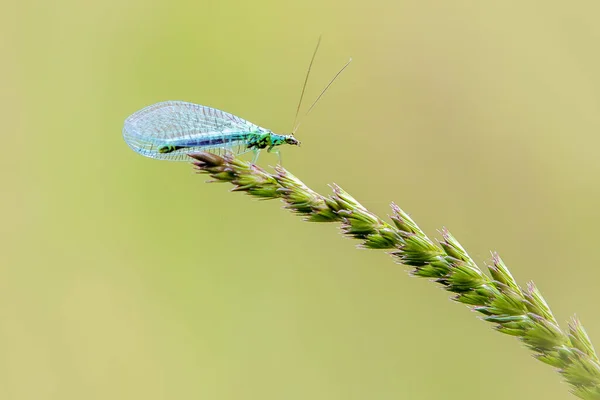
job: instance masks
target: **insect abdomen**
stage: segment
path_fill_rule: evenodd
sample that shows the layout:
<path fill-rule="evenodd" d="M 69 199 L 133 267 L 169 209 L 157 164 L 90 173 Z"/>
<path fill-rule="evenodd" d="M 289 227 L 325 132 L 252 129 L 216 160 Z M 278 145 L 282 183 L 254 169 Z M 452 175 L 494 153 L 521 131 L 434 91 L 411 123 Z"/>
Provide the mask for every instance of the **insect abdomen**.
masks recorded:
<path fill-rule="evenodd" d="M 166 153 L 170 153 L 174 151 L 182 148 L 181 146 L 165 145 L 158 148 L 158 152 L 163 154 Z"/>

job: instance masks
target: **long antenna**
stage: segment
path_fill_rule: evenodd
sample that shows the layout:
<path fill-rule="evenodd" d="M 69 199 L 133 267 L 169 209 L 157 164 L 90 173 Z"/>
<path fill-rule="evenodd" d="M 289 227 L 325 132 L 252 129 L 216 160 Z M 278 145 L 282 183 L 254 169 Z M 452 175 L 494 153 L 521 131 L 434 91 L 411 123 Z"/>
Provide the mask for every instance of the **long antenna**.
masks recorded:
<path fill-rule="evenodd" d="M 307 83 L 311 70 L 314 61 L 321 42 L 321 35 L 320 35 L 315 49 L 310 62 L 305 79 L 302 90 L 295 117 L 293 126 L 297 125 L 296 124 L 299 113 L 303 99 L 304 94 Z"/>
<path fill-rule="evenodd" d="M 304 115 L 303 118 L 307 116 L 324 94 L 327 90 L 344 70 L 348 67 L 352 60 L 352 58 L 350 58 L 347 63 L 343 66 L 333 78 L 322 91 Z M 294 134 L 302 123 L 302 119 L 294 128 L 292 132 L 292 134 Z"/>

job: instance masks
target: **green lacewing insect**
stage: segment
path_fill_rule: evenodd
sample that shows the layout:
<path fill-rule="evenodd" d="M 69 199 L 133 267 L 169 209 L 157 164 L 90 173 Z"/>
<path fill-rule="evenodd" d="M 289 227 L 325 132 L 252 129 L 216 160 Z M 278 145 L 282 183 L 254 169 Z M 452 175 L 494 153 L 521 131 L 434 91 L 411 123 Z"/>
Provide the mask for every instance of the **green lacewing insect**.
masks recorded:
<path fill-rule="evenodd" d="M 198 151 L 206 151 L 220 154 L 227 150 L 237 156 L 253 150 L 254 154 L 253 164 L 257 161 L 260 151 L 265 149 L 278 155 L 281 164 L 281 155 L 277 147 L 286 144 L 299 146 L 300 142 L 293 136 L 301 123 L 296 123 L 310 72 L 320 44 L 319 38 L 306 75 L 294 122 L 294 128 L 290 134 L 277 134 L 232 114 L 210 107 L 182 101 L 165 101 L 148 106 L 134 113 L 125 120 L 123 131 L 124 140 L 136 152 L 150 158 L 177 161 L 188 161 L 188 154 Z M 352 60 L 351 58 L 321 92 L 304 116 L 308 114 L 331 85 Z"/>

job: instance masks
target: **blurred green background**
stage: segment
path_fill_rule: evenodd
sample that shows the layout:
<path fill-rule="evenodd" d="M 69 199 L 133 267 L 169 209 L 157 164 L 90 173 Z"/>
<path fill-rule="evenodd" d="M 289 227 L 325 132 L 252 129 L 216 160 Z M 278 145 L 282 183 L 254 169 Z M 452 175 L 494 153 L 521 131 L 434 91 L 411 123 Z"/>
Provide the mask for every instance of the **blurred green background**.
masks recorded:
<path fill-rule="evenodd" d="M 160 162 L 141 157 L 129 149 L 120 136 L 124 118 L 144 106 L 163 100 L 184 100 L 223 109 L 278 132 L 290 131 L 307 65 L 319 34 L 324 38 L 307 88 L 307 106 L 350 55 L 355 59 L 297 132 L 302 148 L 283 148 L 284 165 L 315 189 L 327 192 L 330 181 L 341 185 L 375 213 L 386 217 L 390 200 L 398 203 L 433 237 L 446 225 L 482 266 L 492 249 L 499 251 L 521 284 L 534 279 L 561 322 L 576 312 L 597 344 L 600 340 L 598 312 L 600 193 L 600 62 L 598 2 L 480 1 L 190 1 L 90 1 L 4 2 L 1 20 L 2 136 L 0 218 L 0 399 L 459 399 L 568 399 L 568 388 L 551 368 L 536 361 L 515 339 L 498 334 L 429 281 L 412 279 L 383 252 L 355 250 L 353 241 L 343 239 L 333 225 L 305 223 L 281 209 L 278 201 L 260 202 L 228 192 L 228 185 L 208 185 L 185 163 Z M 276 163 L 276 157 L 264 153 L 259 162 L 265 166 Z"/>

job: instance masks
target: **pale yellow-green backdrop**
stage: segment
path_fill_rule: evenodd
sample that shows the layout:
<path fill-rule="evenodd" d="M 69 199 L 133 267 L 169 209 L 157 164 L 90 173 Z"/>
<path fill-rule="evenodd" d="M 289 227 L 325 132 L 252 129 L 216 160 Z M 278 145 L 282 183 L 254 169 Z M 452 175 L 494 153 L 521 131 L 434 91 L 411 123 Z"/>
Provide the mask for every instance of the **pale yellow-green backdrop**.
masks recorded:
<path fill-rule="evenodd" d="M 276 399 L 569 399 L 568 388 L 551 368 L 535 360 L 514 338 L 500 335 L 432 283 L 408 277 L 404 266 L 396 265 L 383 252 L 356 250 L 352 241 L 340 237 L 334 225 L 305 223 L 281 209 L 278 201 L 260 202 L 229 192 L 226 185 L 208 185 L 185 163 L 156 162 L 133 153 L 121 139 L 122 120 L 141 107 L 163 100 L 185 100 L 226 110 L 279 133 L 290 130 L 309 58 L 321 32 L 323 40 L 306 93 L 310 102 L 350 55 L 355 59 L 297 132 L 303 147 L 283 149 L 284 165 L 318 191 L 329 191 L 327 184 L 335 181 L 384 218 L 393 199 L 433 237 L 446 225 L 479 263 L 489 259 L 489 250 L 499 251 L 521 284 L 534 279 L 561 322 L 577 312 L 594 341 L 599 344 L 600 214 L 600 34 L 598 1 L 278 1 L 11 1 L 2 3 L 1 27 L 0 162 L 0 399 L 205 399 L 209 400 Z M 264 153 L 259 162 L 265 166 L 276 163 L 276 157 Z"/>

